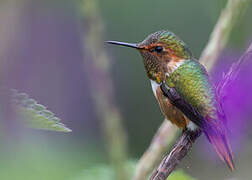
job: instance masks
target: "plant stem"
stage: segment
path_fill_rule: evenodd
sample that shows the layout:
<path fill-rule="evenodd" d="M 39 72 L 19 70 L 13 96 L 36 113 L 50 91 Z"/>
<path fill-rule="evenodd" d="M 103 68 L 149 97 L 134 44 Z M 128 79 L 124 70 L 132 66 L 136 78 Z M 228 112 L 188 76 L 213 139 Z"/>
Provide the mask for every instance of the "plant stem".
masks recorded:
<path fill-rule="evenodd" d="M 105 138 L 105 143 L 107 147 L 108 152 L 111 163 L 115 171 L 116 176 L 115 179 L 125 180 L 129 179 L 125 163 L 127 160 L 127 138 L 126 133 L 122 125 L 122 119 L 118 108 L 116 105 L 114 95 L 114 87 L 110 73 L 110 63 L 109 58 L 104 48 L 103 29 L 103 23 L 101 17 L 99 13 L 98 0 L 82 0 L 80 5 L 82 14 L 85 21 L 84 26 L 85 24 L 83 35 L 83 42 L 84 52 L 88 53 L 84 57 L 85 68 L 86 74 L 89 79 L 89 83 L 91 88 L 91 92 L 95 103 L 97 113 L 101 122 L 101 126 L 103 130 Z"/>

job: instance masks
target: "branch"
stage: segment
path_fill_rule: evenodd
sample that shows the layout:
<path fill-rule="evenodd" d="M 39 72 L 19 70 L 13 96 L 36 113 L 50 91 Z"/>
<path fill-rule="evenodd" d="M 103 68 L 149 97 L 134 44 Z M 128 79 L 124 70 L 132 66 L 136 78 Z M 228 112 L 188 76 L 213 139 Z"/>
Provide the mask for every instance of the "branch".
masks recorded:
<path fill-rule="evenodd" d="M 210 38 L 206 46 L 201 55 L 200 60 L 202 64 L 206 66 L 208 70 L 211 70 L 217 61 L 220 54 L 222 52 L 226 45 L 230 36 L 232 30 L 234 26 L 237 22 L 243 13 L 245 13 L 247 8 L 249 7 L 250 0 L 228 0 L 226 7 L 223 10 L 210 36 Z"/>
<path fill-rule="evenodd" d="M 155 170 L 150 178 L 150 180 L 165 180 L 173 171 L 180 162 L 187 154 L 190 150 L 192 146 L 192 145 L 195 141 L 201 134 L 203 132 L 199 131 L 187 131 L 189 130 L 185 131 L 174 146 L 172 150 L 169 154 L 164 157 L 157 170 Z"/>
<path fill-rule="evenodd" d="M 222 12 L 217 22 L 211 35 L 208 43 L 201 56 L 200 60 L 206 67 L 210 71 L 213 67 L 223 49 L 224 49 L 229 38 L 230 33 L 235 23 L 242 12 L 245 12 L 246 6 L 249 2 L 249 0 L 229 0 L 225 8 Z M 136 171 L 135 175 L 134 180 L 143 180 L 147 179 L 148 175 L 157 164 L 158 161 L 168 148 L 173 139 L 169 139 L 169 142 L 165 139 L 171 136 L 175 138 L 174 133 L 175 135 L 178 131 L 177 127 L 176 130 L 169 121 L 165 120 L 162 124 L 151 143 L 149 147 L 139 161 L 137 165 Z M 167 142 L 165 143 L 157 143 L 157 138 L 159 142 Z M 218 45 L 219 42 L 222 45 Z M 162 133 L 159 131 L 162 130 Z M 170 130 L 173 129 L 173 131 Z M 190 147 L 188 150 L 189 151 Z"/>

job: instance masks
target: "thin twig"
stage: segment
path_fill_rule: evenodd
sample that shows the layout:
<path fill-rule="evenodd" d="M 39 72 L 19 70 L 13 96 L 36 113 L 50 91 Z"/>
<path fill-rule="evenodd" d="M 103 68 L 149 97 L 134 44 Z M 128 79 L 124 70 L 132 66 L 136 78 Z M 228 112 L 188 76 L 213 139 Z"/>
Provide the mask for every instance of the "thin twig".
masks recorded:
<path fill-rule="evenodd" d="M 224 49 L 229 38 L 230 33 L 232 29 L 240 14 L 244 13 L 248 4 L 251 0 L 229 0 L 225 8 L 222 12 L 214 28 L 209 41 L 204 50 L 201 56 L 200 60 L 206 67 L 209 72 L 212 69 L 218 58 L 220 54 Z M 169 143 L 155 143 L 155 139 L 159 139 L 159 141 L 165 142 L 165 138 L 172 136 L 178 132 L 177 128 L 175 129 L 166 119 L 159 129 L 162 129 L 162 135 L 158 131 L 146 152 L 140 159 L 136 169 L 134 180 L 143 180 L 147 179 L 148 175 L 157 164 L 160 158 L 168 148 Z M 155 149 L 159 149 L 159 151 L 153 151 L 153 146 L 155 146 Z M 169 130 L 174 128 L 173 133 Z M 156 152 L 155 156 L 152 155 Z M 218 45 L 219 42 L 222 45 Z"/>
<path fill-rule="evenodd" d="M 172 150 L 168 155 L 164 157 L 157 170 L 156 170 L 152 173 L 151 180 L 165 180 L 169 175 L 176 167 L 180 162 L 187 154 L 190 150 L 192 146 L 192 145 L 195 141 L 201 134 L 201 131 L 190 131 L 186 130 L 188 131 L 183 132 L 182 136 L 179 139 Z"/>
<path fill-rule="evenodd" d="M 126 133 L 122 125 L 122 119 L 118 108 L 116 105 L 114 95 L 114 87 L 110 73 L 110 67 L 111 67 L 108 55 L 104 49 L 103 28 L 103 22 L 99 13 L 98 0 L 82 0 L 80 5 L 82 15 L 85 21 L 84 25 L 83 40 L 83 44 L 85 55 L 84 53 L 85 72 L 90 84 L 92 96 L 95 103 L 97 114 L 99 117 L 104 134 L 107 148 L 109 156 L 108 156 L 111 163 L 115 171 L 116 176 L 115 179 L 126 180 L 130 179 L 125 164 L 127 158 L 127 138 Z"/>

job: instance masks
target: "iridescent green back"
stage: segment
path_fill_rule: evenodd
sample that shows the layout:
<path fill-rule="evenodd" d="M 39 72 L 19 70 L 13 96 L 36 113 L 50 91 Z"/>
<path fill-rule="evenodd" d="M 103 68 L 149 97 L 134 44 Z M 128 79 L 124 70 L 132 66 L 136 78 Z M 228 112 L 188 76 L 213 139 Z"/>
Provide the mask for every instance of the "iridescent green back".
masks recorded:
<path fill-rule="evenodd" d="M 203 116 L 207 116 L 207 115 L 213 118 L 217 117 L 216 116 L 216 98 L 213 86 L 209 79 L 208 75 L 205 69 L 198 61 L 194 60 L 187 60 L 182 63 L 167 79 L 167 82 L 169 86 L 175 87 L 178 93 L 188 102 L 200 112 Z"/>

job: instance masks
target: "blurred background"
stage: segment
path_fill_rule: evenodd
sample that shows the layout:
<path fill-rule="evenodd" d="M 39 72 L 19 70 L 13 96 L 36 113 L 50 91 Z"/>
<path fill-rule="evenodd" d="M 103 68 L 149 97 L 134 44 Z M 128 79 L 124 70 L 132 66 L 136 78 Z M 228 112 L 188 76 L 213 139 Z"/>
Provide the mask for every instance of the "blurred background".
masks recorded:
<path fill-rule="evenodd" d="M 129 166 L 134 166 L 134 161 L 138 160 L 150 144 L 152 138 L 163 120 L 159 107 L 152 93 L 149 81 L 146 76 L 139 53 L 131 49 L 115 47 L 101 43 L 97 45 L 98 40 L 117 40 L 129 42 L 140 42 L 149 34 L 158 30 L 167 29 L 175 33 L 189 45 L 195 57 L 199 57 L 219 16 L 221 10 L 226 4 L 226 0 L 194 0 L 190 1 L 186 0 L 155 1 L 151 0 L 134 0 L 120 1 L 116 0 L 96 1 L 96 7 L 83 1 L 51 0 L 0 0 L 0 88 L 14 88 L 21 92 L 25 92 L 56 114 L 68 128 L 72 129 L 71 133 L 54 132 L 31 129 L 23 127 L 18 118 L 13 116 L 6 107 L 5 97 L 1 94 L 0 111 L 0 179 L 17 180 L 66 180 L 89 179 L 104 179 L 111 171 L 107 167 L 111 162 L 111 158 L 108 152 L 112 137 L 107 132 L 114 131 L 102 116 L 111 117 L 108 113 L 104 113 L 103 108 L 115 115 L 116 119 L 120 119 L 125 133 L 116 143 L 122 144 L 124 155 L 130 161 Z M 215 152 L 203 136 L 197 141 L 190 154 L 182 161 L 179 168 L 196 179 L 204 180 L 217 179 L 239 179 L 246 180 L 251 179 L 252 143 L 252 134 L 250 130 L 252 126 L 252 97 L 250 92 L 252 87 L 252 61 L 245 63 L 237 80 L 229 92 L 225 108 L 228 117 L 237 170 L 232 175 L 216 156 Z M 228 45 L 211 74 L 213 81 L 217 82 L 230 66 L 245 51 L 252 39 L 252 6 L 250 6 L 233 30 Z M 100 169 L 104 176 L 96 177 L 89 174 L 97 174 L 95 168 Z M 105 72 L 95 71 L 101 69 Z"/>

